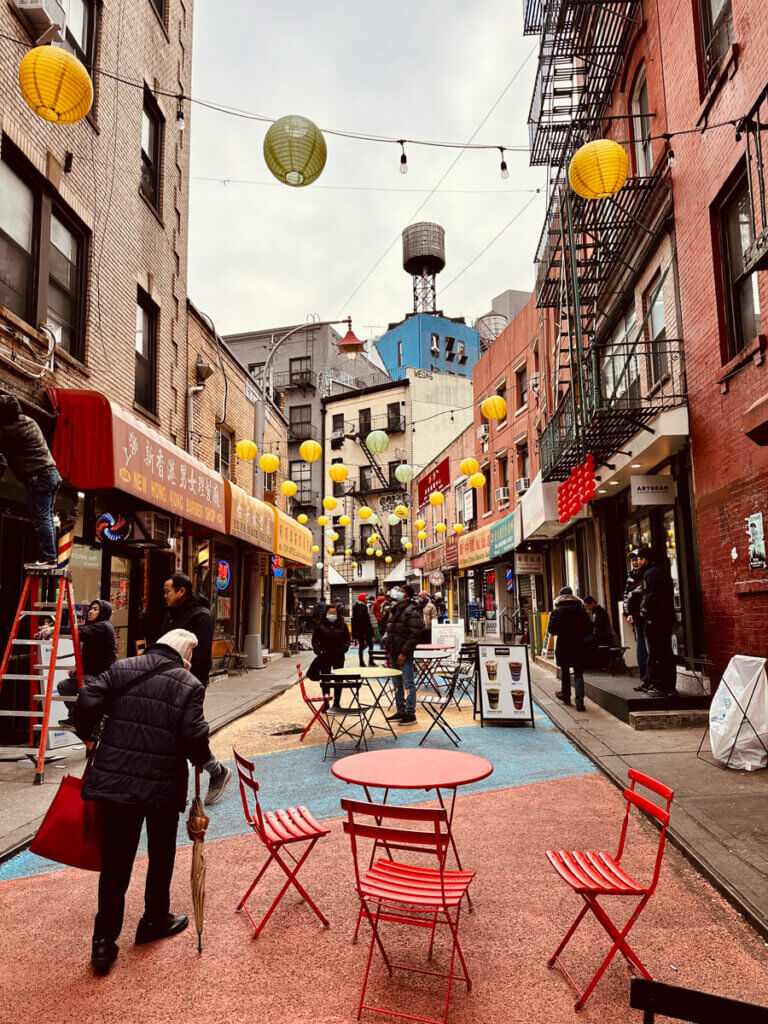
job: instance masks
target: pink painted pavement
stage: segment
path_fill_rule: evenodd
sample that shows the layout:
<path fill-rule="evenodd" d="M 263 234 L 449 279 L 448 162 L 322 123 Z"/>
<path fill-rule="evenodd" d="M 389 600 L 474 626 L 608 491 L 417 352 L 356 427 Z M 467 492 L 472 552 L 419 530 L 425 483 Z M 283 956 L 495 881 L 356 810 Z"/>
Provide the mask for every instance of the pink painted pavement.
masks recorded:
<path fill-rule="evenodd" d="M 120 955 L 109 977 L 94 978 L 88 963 L 97 876 L 69 870 L 0 883 L 0 1020 L 23 1024 L 131 1024 L 204 1022 L 211 1024 L 302 1022 L 332 1024 L 354 1020 L 367 947 L 367 928 L 355 947 L 349 941 L 356 910 L 349 843 L 335 820 L 332 834 L 320 842 L 302 872 L 303 881 L 333 924 L 327 932 L 294 894 L 285 898 L 259 939 L 253 943 L 247 918 L 232 911 L 261 864 L 262 846 L 250 835 L 208 843 L 208 895 L 203 956 L 197 957 L 194 931 L 150 946 L 134 947 L 132 939 L 141 910 L 145 859 L 138 861 L 128 898 Z M 458 981 L 454 986 L 448 1020 L 454 1024 L 490 1024 L 639 1021 L 642 1015 L 628 1008 L 630 976 L 622 958 L 616 957 L 582 1014 L 573 1014 L 574 995 L 559 971 L 548 971 L 545 962 L 580 906 L 580 900 L 556 878 L 542 852 L 550 846 L 614 848 L 623 806 L 619 792 L 600 776 L 590 775 L 459 797 L 454 831 L 465 863 L 478 871 L 472 890 L 476 913 L 462 916 L 461 937 L 474 987 L 470 995 Z M 679 854 L 668 845 L 658 890 L 629 939 L 655 979 L 757 1002 L 767 1000 L 766 946 Z M 439 1017 L 442 1012 L 442 982 L 401 973 L 391 980 L 375 958 L 368 998 L 378 1004 Z M 608 948 L 607 936 L 592 921 L 579 930 L 566 951 L 568 965 L 579 980 L 587 980 Z M 389 926 L 390 943 L 417 966 L 425 966 L 426 932 Z M 631 830 L 630 870 L 652 861 L 658 833 L 644 823 Z M 171 908 L 191 913 L 188 883 L 190 849 L 179 850 Z M 272 867 L 255 905 L 265 910 L 282 877 Z M 446 964 L 445 939 L 436 963 Z"/>

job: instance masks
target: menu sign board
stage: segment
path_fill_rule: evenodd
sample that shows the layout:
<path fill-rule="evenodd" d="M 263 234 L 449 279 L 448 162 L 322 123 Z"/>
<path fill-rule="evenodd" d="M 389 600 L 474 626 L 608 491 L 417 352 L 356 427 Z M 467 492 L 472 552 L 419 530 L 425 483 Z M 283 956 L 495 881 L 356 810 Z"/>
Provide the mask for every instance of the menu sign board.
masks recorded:
<path fill-rule="evenodd" d="M 435 491 L 442 491 L 449 487 L 450 483 L 449 458 L 446 458 L 418 482 L 418 503 L 420 507 L 426 503 L 430 494 Z"/>
<path fill-rule="evenodd" d="M 431 642 L 434 644 L 453 644 L 455 650 L 458 655 L 465 638 L 465 628 L 464 619 L 459 618 L 457 622 L 439 623 L 433 620 L 431 627 Z"/>
<path fill-rule="evenodd" d="M 445 544 L 445 564 L 449 566 L 458 564 L 458 535 L 452 535 L 447 538 Z"/>
<path fill-rule="evenodd" d="M 501 722 L 528 722 L 535 727 L 528 658 L 528 648 L 524 645 L 482 644 L 478 645 L 479 657 L 479 685 L 476 695 L 476 702 L 483 724 Z"/>

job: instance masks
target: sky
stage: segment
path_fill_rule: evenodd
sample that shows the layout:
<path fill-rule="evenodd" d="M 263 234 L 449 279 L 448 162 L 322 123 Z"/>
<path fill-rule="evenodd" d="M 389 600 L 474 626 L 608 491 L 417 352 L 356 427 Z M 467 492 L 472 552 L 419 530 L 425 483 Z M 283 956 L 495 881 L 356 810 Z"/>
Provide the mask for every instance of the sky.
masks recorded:
<path fill-rule="evenodd" d="M 411 280 L 403 269 L 400 233 L 413 219 L 439 222 L 446 231 L 446 268 L 438 278 L 438 306 L 448 315 L 472 319 L 490 310 L 492 298 L 509 288 L 531 290 L 534 283 L 533 258 L 544 216 L 544 171 L 529 167 L 527 152 L 506 153 L 510 178 L 502 181 L 498 151 L 465 151 L 423 209 L 417 210 L 457 157 L 458 150 L 407 146 L 408 174 L 399 173 L 400 147 L 327 135 L 328 159 L 322 175 L 310 187 L 292 188 L 274 180 L 262 157 L 266 124 L 193 106 L 190 119 L 191 155 L 189 294 L 193 302 L 212 317 L 220 334 L 298 323 L 317 313 L 322 320 L 351 315 L 355 331 L 363 340 L 380 334 L 412 309 Z M 279 3 L 274 0 L 196 0 L 195 11 L 192 96 L 272 117 L 301 113 L 322 127 L 395 137 L 466 143 L 515 76 L 514 80 L 473 141 L 495 145 L 526 146 L 528 111 L 536 66 L 536 39 L 522 36 L 522 0 L 390 0 L 385 4 L 306 0 Z M 481 252 L 514 217 L 514 223 L 478 258 Z"/>

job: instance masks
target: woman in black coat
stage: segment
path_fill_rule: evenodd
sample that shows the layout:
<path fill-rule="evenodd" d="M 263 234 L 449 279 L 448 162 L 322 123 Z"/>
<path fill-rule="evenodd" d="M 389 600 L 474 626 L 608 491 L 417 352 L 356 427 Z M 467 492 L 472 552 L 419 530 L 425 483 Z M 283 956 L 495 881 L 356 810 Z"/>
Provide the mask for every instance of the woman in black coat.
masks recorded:
<path fill-rule="evenodd" d="M 312 674 L 313 679 L 328 674 L 335 668 L 340 668 L 344 666 L 346 652 L 351 645 L 351 637 L 340 606 L 331 604 L 327 608 L 314 630 L 312 637 L 312 647 L 317 656 Z M 340 703 L 341 686 L 334 686 L 334 706 L 338 707 Z M 329 685 L 322 685 L 323 696 L 328 696 L 330 692 Z"/>
<path fill-rule="evenodd" d="M 548 627 L 550 634 L 557 638 L 555 654 L 556 662 L 561 671 L 562 681 L 562 689 L 556 692 L 556 697 L 568 706 L 571 702 L 571 692 L 570 671 L 573 670 L 576 706 L 577 711 L 584 711 L 584 681 L 583 674 L 585 659 L 585 639 L 592 631 L 592 622 L 581 600 L 574 595 L 571 587 L 563 587 L 554 603 L 554 608 L 549 618 Z"/>

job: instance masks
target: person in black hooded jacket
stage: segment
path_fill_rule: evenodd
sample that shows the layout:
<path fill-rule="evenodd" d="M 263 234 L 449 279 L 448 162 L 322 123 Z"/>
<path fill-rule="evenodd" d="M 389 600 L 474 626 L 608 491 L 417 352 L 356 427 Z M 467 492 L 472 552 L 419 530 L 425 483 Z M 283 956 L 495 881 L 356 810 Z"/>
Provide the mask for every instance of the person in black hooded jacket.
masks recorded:
<path fill-rule="evenodd" d="M 585 639 L 592 631 L 592 622 L 581 600 L 573 594 L 571 587 L 563 587 L 555 601 L 553 610 L 548 621 L 548 630 L 557 640 L 555 652 L 556 663 L 561 670 L 562 689 L 556 692 L 556 697 L 568 706 L 571 702 L 571 688 L 570 673 L 573 669 L 575 693 L 575 705 L 577 711 L 585 711 L 584 698 L 584 687 Z"/>
<path fill-rule="evenodd" d="M 310 678 L 315 678 L 330 673 L 332 669 L 344 667 L 346 652 L 351 644 L 351 637 L 340 606 L 330 604 L 312 633 L 312 647 L 317 656 L 317 667 Z M 334 706 L 338 707 L 340 703 L 341 687 L 334 686 Z M 328 696 L 330 691 L 328 685 L 322 685 L 323 696 Z"/>
<path fill-rule="evenodd" d="M 102 804 L 104 827 L 103 865 L 99 881 L 98 911 L 94 927 L 91 959 L 96 973 L 105 974 L 119 953 L 116 941 L 122 928 L 125 898 L 143 824 L 146 819 L 149 859 L 145 892 L 145 910 L 135 935 L 137 945 L 181 932 L 188 924 L 187 916 L 170 914 L 170 885 L 173 872 L 179 812 L 185 809 L 188 780 L 187 760 L 199 766 L 210 761 L 209 728 L 203 714 L 204 689 L 188 669 L 196 640 L 189 631 L 173 630 L 141 656 L 117 661 L 97 678 L 87 679 L 71 712 L 77 734 L 85 743 L 93 740 L 104 715 L 104 722 L 90 769 L 83 780 L 82 797 Z"/>
<path fill-rule="evenodd" d="M 98 599 L 91 602 L 86 613 L 86 620 L 78 629 L 81 652 L 83 676 L 97 676 L 106 671 L 117 659 L 116 639 L 114 629 L 111 622 L 112 607 L 110 602 Z M 58 693 L 63 696 L 76 696 L 78 692 L 76 669 L 71 669 L 68 678 L 60 682 L 57 686 Z M 47 627 L 39 631 L 38 637 L 49 639 L 53 632 L 53 627 Z M 68 621 L 61 629 L 61 635 L 71 636 L 71 626 Z M 71 725 L 71 719 L 67 717 L 61 721 L 60 725 Z"/>

